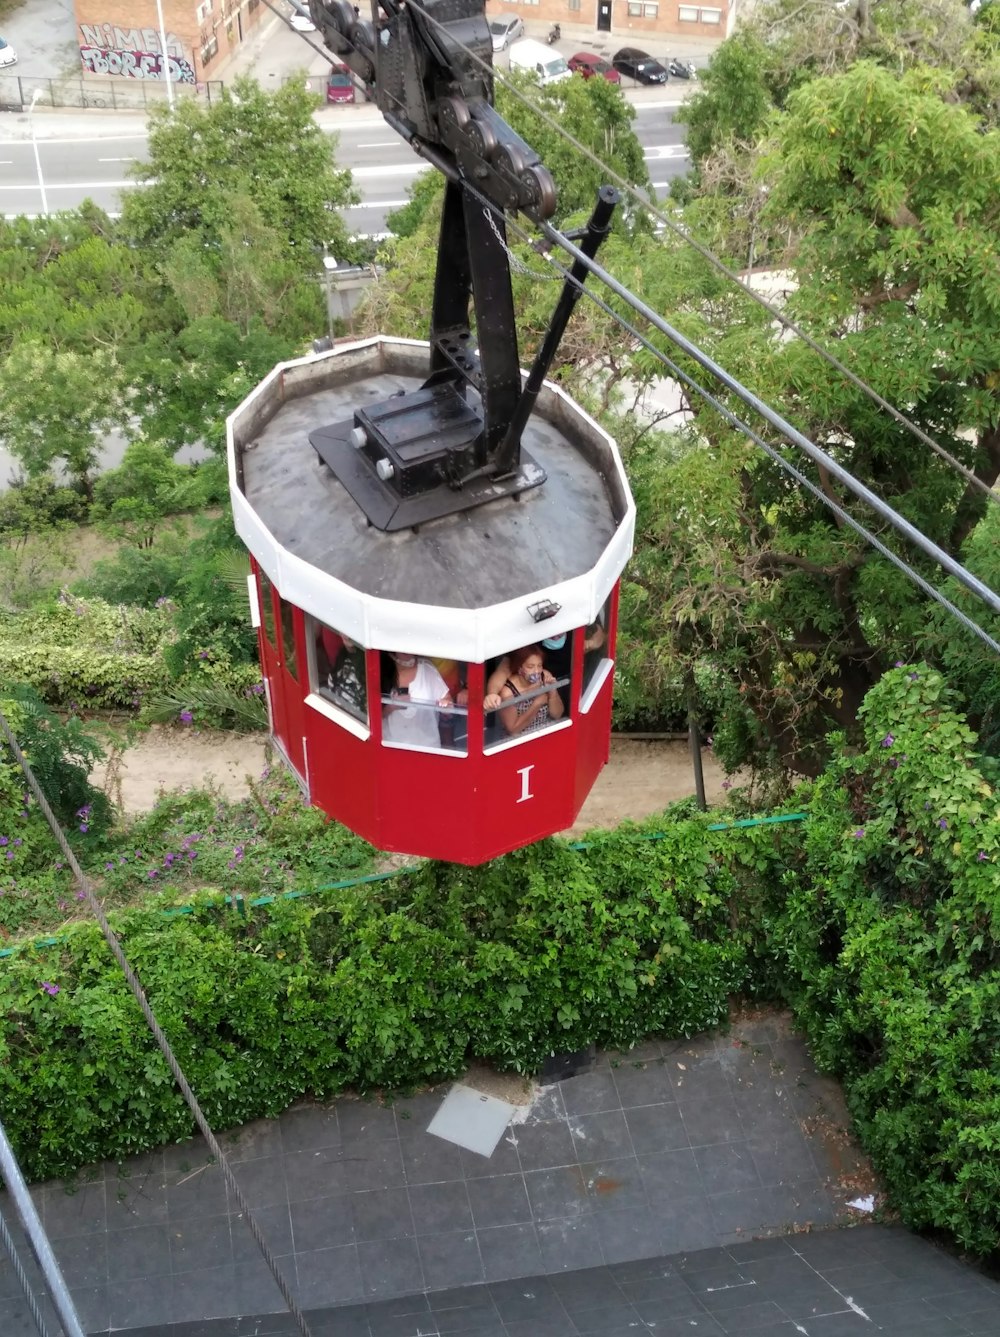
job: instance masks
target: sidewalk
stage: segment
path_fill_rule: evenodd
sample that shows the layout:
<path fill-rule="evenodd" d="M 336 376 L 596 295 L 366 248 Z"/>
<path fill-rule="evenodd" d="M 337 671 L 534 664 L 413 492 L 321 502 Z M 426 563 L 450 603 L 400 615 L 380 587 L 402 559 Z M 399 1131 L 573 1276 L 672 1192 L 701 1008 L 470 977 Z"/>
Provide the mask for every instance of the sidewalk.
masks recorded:
<path fill-rule="evenodd" d="M 719 1337 L 725 1332 L 826 1337 L 875 1330 L 854 1301 L 902 1308 L 909 1326 L 882 1324 L 893 1337 L 997 1332 L 999 1287 L 901 1232 L 890 1232 L 892 1262 L 867 1227 L 824 1235 L 828 1227 L 865 1221 L 846 1201 L 875 1188 L 867 1165 L 850 1144 L 839 1087 L 816 1073 L 784 1014 L 771 1014 L 689 1042 L 649 1042 L 625 1055 L 603 1055 L 589 1072 L 539 1090 L 489 1155 L 478 1155 L 426 1130 L 450 1087 L 382 1103 L 345 1098 L 324 1106 L 307 1103 L 219 1138 L 298 1303 L 321 1320 L 314 1331 L 347 1337 L 479 1330 L 480 1337 L 548 1337 L 588 1330 L 605 1337 L 624 1335 L 660 1307 L 657 1332 Z M 132 1328 L 173 1337 L 168 1325 L 190 1323 L 198 1335 L 290 1332 L 283 1303 L 207 1149 L 198 1139 L 83 1174 L 72 1186 L 50 1183 L 31 1190 L 89 1334 Z M 30 1337 L 31 1327 L 7 1260 L 0 1264 L 0 1331 L 7 1337 Z M 981 1326 L 948 1325 L 942 1314 L 976 1312 Z M 933 1309 L 930 1295 L 950 1297 L 951 1308 Z M 837 1315 L 837 1322 L 806 1322 L 818 1313 Z M 4 1193 L 0 1207 L 9 1222 L 15 1219 Z M 595 1324 L 591 1311 L 604 1308 L 607 1322 Z"/>

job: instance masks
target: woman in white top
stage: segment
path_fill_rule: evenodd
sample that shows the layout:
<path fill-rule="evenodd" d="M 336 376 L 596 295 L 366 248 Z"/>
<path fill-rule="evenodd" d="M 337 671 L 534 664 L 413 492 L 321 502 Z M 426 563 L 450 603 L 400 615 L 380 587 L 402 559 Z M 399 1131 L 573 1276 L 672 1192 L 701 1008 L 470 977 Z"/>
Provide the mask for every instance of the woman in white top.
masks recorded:
<path fill-rule="evenodd" d="M 393 683 L 387 694 L 392 701 L 383 701 L 383 741 L 431 748 L 441 747 L 438 710 L 429 707 L 446 708 L 453 704 L 447 685 L 438 670 L 426 659 L 401 652 L 389 652 L 394 665 Z"/>

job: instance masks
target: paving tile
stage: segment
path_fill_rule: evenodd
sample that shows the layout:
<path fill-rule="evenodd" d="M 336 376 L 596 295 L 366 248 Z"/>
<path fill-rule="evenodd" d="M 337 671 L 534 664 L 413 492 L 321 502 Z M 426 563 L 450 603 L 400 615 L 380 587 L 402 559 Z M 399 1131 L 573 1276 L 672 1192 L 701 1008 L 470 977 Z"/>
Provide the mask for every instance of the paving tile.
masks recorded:
<path fill-rule="evenodd" d="M 109 1229 L 123 1229 L 131 1226 L 166 1222 L 168 1218 L 168 1199 L 166 1175 L 162 1168 L 162 1156 L 160 1170 L 116 1179 L 106 1177 L 106 1193 L 107 1221 Z"/>
<path fill-rule="evenodd" d="M 416 1234 L 438 1234 L 448 1231 L 467 1231 L 475 1228 L 467 1188 L 464 1181 L 413 1185 L 409 1190 L 409 1200 Z"/>
<path fill-rule="evenodd" d="M 612 1303 L 605 1305 L 595 1305 L 591 1308 L 573 1313 L 572 1317 L 579 1333 L 592 1333 L 600 1337 L 617 1330 L 625 1332 L 637 1325 L 636 1312 L 628 1302 L 620 1298 Z"/>
<path fill-rule="evenodd" d="M 688 1100 L 678 1101 L 686 1131 L 691 1146 L 711 1145 L 731 1141 L 745 1141 L 746 1134 L 738 1115 L 736 1103 L 729 1092 L 707 1097 L 699 1091 Z"/>
<path fill-rule="evenodd" d="M 107 1264 L 108 1280 L 115 1284 L 127 1282 L 131 1280 L 169 1274 L 172 1269 L 168 1226 L 160 1223 L 109 1231 L 107 1235 Z"/>
<path fill-rule="evenodd" d="M 399 1142 L 406 1182 L 411 1185 L 460 1181 L 463 1177 L 463 1149 L 438 1137 L 419 1130 L 404 1133 Z"/>
<path fill-rule="evenodd" d="M 365 1294 L 357 1247 L 352 1244 L 338 1247 L 300 1252 L 295 1255 L 299 1303 L 304 1309 L 321 1305 L 342 1304 L 359 1299 Z"/>
<path fill-rule="evenodd" d="M 243 1314 L 257 1314 L 285 1308 L 285 1301 L 265 1261 L 259 1256 L 254 1260 L 237 1263 L 234 1267 L 234 1278 L 237 1312 Z M 294 1294 L 296 1293 L 297 1277 L 294 1257 L 276 1257 L 277 1264 Z"/>
<path fill-rule="evenodd" d="M 295 1251 L 307 1251 L 341 1246 L 355 1242 L 353 1207 L 354 1194 L 334 1194 L 292 1204 L 288 1210 L 290 1224 L 291 1246 Z M 234 1253 L 238 1233 L 234 1224 Z"/>
<path fill-rule="evenodd" d="M 424 1285 L 430 1289 L 461 1286 L 484 1281 L 485 1275 L 476 1234 L 471 1229 L 433 1234 L 420 1234 L 417 1243 L 424 1276 Z"/>
<path fill-rule="evenodd" d="M 650 1210 L 652 1219 L 659 1222 L 659 1244 L 663 1255 L 671 1256 L 684 1251 L 701 1249 L 715 1243 L 718 1238 L 718 1231 L 707 1201 L 702 1195 L 690 1197 L 676 1197 L 669 1194 L 656 1200 L 650 1195 Z"/>
<path fill-rule="evenodd" d="M 278 1204 L 274 1206 L 255 1209 L 252 1215 L 270 1250 L 274 1255 L 286 1255 L 293 1251 L 294 1243 L 288 1205 Z M 261 1257 L 260 1247 L 254 1238 L 247 1221 L 242 1213 L 235 1213 L 230 1216 L 230 1227 L 234 1262 L 239 1263 L 256 1259 Z M 309 1247 L 320 1247 L 314 1243 Z"/>
<path fill-rule="evenodd" d="M 491 1301 L 488 1299 L 478 1306 L 436 1313 L 437 1331 L 443 1337 L 466 1337 L 466 1334 L 476 1334 L 480 1337 L 489 1337 L 494 1334 L 498 1337 L 506 1337 L 507 1330 L 501 1322 Z"/>
<path fill-rule="evenodd" d="M 761 1182 L 752 1153 L 745 1142 L 735 1142 L 698 1147 L 693 1151 L 707 1195 L 761 1187 Z"/>
<path fill-rule="evenodd" d="M 58 1182 L 47 1184 L 42 1192 L 42 1216 L 46 1233 L 52 1241 L 70 1236 L 88 1234 L 97 1231 L 104 1231 L 107 1227 L 106 1190 L 103 1175 L 99 1180 L 67 1188 Z"/>
<path fill-rule="evenodd" d="M 676 1273 L 661 1273 L 642 1277 L 630 1276 L 626 1278 L 619 1276 L 618 1283 L 622 1294 L 633 1304 L 648 1300 L 657 1300 L 680 1315 L 687 1313 L 704 1312 L 703 1308 L 694 1296 L 682 1277 Z"/>
<path fill-rule="evenodd" d="M 668 1066 L 669 1060 L 658 1059 L 651 1062 L 629 1061 L 612 1067 L 612 1073 L 622 1108 L 629 1109 L 675 1101 L 676 1091 L 674 1076 L 677 1071 L 675 1067 Z"/>
<path fill-rule="evenodd" d="M 801 1179 L 816 1179 L 818 1172 L 812 1152 L 805 1138 L 786 1122 L 780 1133 L 770 1136 L 762 1136 L 754 1130 L 748 1138 L 746 1144 L 749 1149 L 761 1183 L 766 1185 L 789 1182 Z"/>
<path fill-rule="evenodd" d="M 96 1230 L 90 1234 L 69 1236 L 53 1243 L 54 1251 L 67 1285 L 74 1290 L 78 1288 L 87 1289 L 106 1286 L 108 1281 L 107 1235 L 104 1231 Z"/>
<path fill-rule="evenodd" d="M 871 1337 L 872 1324 L 862 1316 L 850 1311 L 835 1314 L 821 1315 L 809 1319 L 808 1330 L 811 1337 L 860 1337 L 861 1333 L 867 1337 Z"/>
<path fill-rule="evenodd" d="M 778 1185 L 765 1188 L 747 1188 L 732 1192 L 713 1194 L 709 1199 L 712 1216 L 721 1235 L 752 1234 L 766 1230 L 783 1230 L 801 1221 L 799 1203 L 790 1187 Z"/>
<path fill-rule="evenodd" d="M 520 1173 L 521 1167 L 517 1151 L 516 1139 L 520 1131 L 520 1125 L 508 1130 L 489 1158 L 464 1149 L 460 1149 L 462 1171 L 466 1179 L 471 1180 L 479 1178 L 505 1174 Z"/>
<path fill-rule="evenodd" d="M 578 1330 L 567 1314 L 563 1311 L 543 1318 L 506 1322 L 504 1326 L 505 1337 L 578 1337 Z"/>
<path fill-rule="evenodd" d="M 520 1125 L 515 1130 L 520 1168 L 527 1171 L 577 1164 L 576 1148 L 567 1123 L 563 1121 L 550 1121 Z"/>
<path fill-rule="evenodd" d="M 220 1268 L 233 1262 L 229 1215 L 224 1214 L 216 1217 L 194 1217 L 184 1222 L 173 1222 L 169 1228 L 169 1243 L 173 1273 L 185 1273 L 189 1271 Z"/>
<path fill-rule="evenodd" d="M 637 1155 L 689 1147 L 688 1135 L 678 1106 L 673 1101 L 647 1105 L 626 1110 L 625 1115 L 632 1145 Z"/>
<path fill-rule="evenodd" d="M 581 1311 L 615 1304 L 624 1298 L 616 1279 L 610 1269 L 605 1266 L 596 1265 L 566 1273 L 553 1274 L 548 1279 L 550 1289 L 560 1300 L 572 1317 Z"/>
<path fill-rule="evenodd" d="M 294 1203 L 322 1197 L 327 1197 L 347 1191 L 348 1179 L 344 1152 L 340 1146 L 330 1146 L 322 1148 L 284 1154 L 284 1172 L 288 1202 Z"/>
<path fill-rule="evenodd" d="M 203 1137 L 198 1135 L 166 1146 L 161 1151 L 164 1172 L 170 1180 L 175 1180 L 202 1166 L 214 1163 L 214 1157 Z"/>
<path fill-rule="evenodd" d="M 655 1206 L 658 1199 L 703 1195 L 704 1189 L 694 1152 L 688 1148 L 639 1156 L 638 1163 L 650 1204 Z"/>
<path fill-rule="evenodd" d="M 691 1318 L 677 1315 L 661 1306 L 656 1301 L 641 1302 L 635 1306 L 638 1316 L 651 1330 L 655 1337 L 725 1337 L 724 1329 L 702 1309 L 697 1316 L 695 1327 Z M 787 1337 L 798 1337 L 789 1323 Z M 764 1332 L 753 1337 L 772 1337 L 772 1334 Z M 779 1337 L 786 1337 L 786 1333 L 781 1333 Z"/>
<path fill-rule="evenodd" d="M 609 1264 L 658 1254 L 660 1250 L 659 1236 L 655 1221 L 646 1206 L 617 1211 L 603 1211 L 596 1214 L 595 1221 L 605 1261 Z"/>
<path fill-rule="evenodd" d="M 405 1188 L 358 1192 L 351 1196 L 351 1202 L 355 1237 L 358 1242 L 398 1239 L 411 1236 L 415 1233 L 408 1194 Z"/>
<path fill-rule="evenodd" d="M 559 1084 L 566 1113 L 571 1116 L 621 1109 L 621 1104 L 610 1068 L 597 1068 Z"/>
<path fill-rule="evenodd" d="M 593 1217 L 577 1217 L 545 1220 L 536 1223 L 536 1232 L 541 1253 L 544 1273 L 550 1274 L 600 1265 L 605 1262 L 597 1220 Z"/>
<path fill-rule="evenodd" d="M 72 1287 L 72 1297 L 81 1325 L 87 1333 L 96 1334 L 106 1332 L 110 1326 L 110 1304 L 106 1285 L 96 1287 L 86 1287 L 76 1286 Z"/>
<path fill-rule="evenodd" d="M 998 1337 L 1000 1333 L 1000 1315 L 995 1304 L 988 1308 L 969 1312 L 963 1315 L 960 1321 L 962 1327 L 975 1337 Z"/>
<path fill-rule="evenodd" d="M 281 1155 L 284 1149 L 283 1144 L 281 1122 L 277 1119 L 259 1119 L 219 1136 L 218 1140 L 227 1161 L 233 1165 L 247 1160 Z"/>
<path fill-rule="evenodd" d="M 624 1111 L 618 1110 L 570 1118 L 569 1123 L 578 1159 L 582 1162 L 609 1160 L 633 1155 L 634 1151 L 629 1134 Z"/>
<path fill-rule="evenodd" d="M 344 1144 L 344 1168 L 346 1187 L 351 1191 L 373 1190 L 404 1186 L 406 1181 L 399 1140 L 394 1138 L 364 1143 Z"/>
<path fill-rule="evenodd" d="M 536 1221 L 557 1218 L 570 1218 L 589 1214 L 593 1209 L 593 1204 L 587 1190 L 586 1182 L 580 1167 L 573 1165 L 544 1170 L 526 1172 L 523 1177 L 533 1217 Z"/>
<path fill-rule="evenodd" d="M 237 1184 L 250 1210 L 288 1203 L 288 1193 L 285 1175 L 285 1159 L 281 1154 L 259 1157 L 236 1163 L 232 1167 Z M 234 1193 L 230 1193 L 232 1211 L 241 1210 Z"/>
<path fill-rule="evenodd" d="M 470 1180 L 466 1181 L 466 1187 L 476 1229 L 526 1222 L 532 1220 L 532 1212 L 527 1194 L 523 1174 L 517 1173 Z"/>
<path fill-rule="evenodd" d="M 336 1105 L 325 1106 L 309 1104 L 297 1106 L 283 1114 L 280 1120 L 282 1149 L 285 1155 L 300 1152 L 307 1152 L 341 1145 L 341 1136 Z"/>
<path fill-rule="evenodd" d="M 176 1222 L 184 1223 L 193 1218 L 218 1216 L 227 1212 L 229 1206 L 226 1184 L 219 1166 L 203 1161 L 199 1165 L 187 1170 L 168 1171 L 167 1182 L 167 1197 L 168 1219 L 172 1224 Z"/>
<path fill-rule="evenodd" d="M 425 1131 L 428 1125 L 437 1113 L 454 1083 L 446 1082 L 425 1091 L 409 1096 L 395 1097 L 393 1101 L 397 1132 L 401 1137 L 409 1130 Z"/>
<path fill-rule="evenodd" d="M 365 1296 L 385 1296 L 405 1294 L 423 1289 L 423 1276 L 416 1241 L 412 1237 L 359 1243 L 357 1247 L 364 1291 Z"/>
<path fill-rule="evenodd" d="M 491 1298 L 502 1321 L 506 1323 L 529 1321 L 543 1322 L 565 1316 L 567 1312 L 551 1280 L 543 1276 L 532 1276 L 529 1280 L 517 1279 L 493 1281 L 488 1287 Z"/>
<path fill-rule="evenodd" d="M 174 1322 L 174 1282 L 172 1276 L 156 1276 L 110 1284 L 108 1288 L 109 1320 L 112 1328 L 135 1328 L 143 1325 L 168 1324 Z M 0 1331 L 7 1332 L 0 1324 Z"/>
<path fill-rule="evenodd" d="M 236 1305 L 235 1266 L 231 1263 L 225 1266 L 186 1271 L 182 1275 L 173 1277 L 173 1322 L 180 1323 L 233 1315 Z"/>
<path fill-rule="evenodd" d="M 391 1105 L 381 1105 L 372 1101 L 345 1099 L 337 1103 L 338 1125 L 343 1143 L 365 1141 L 365 1142 L 396 1138 L 398 1134 L 395 1112 Z"/>
<path fill-rule="evenodd" d="M 535 1277 L 542 1272 L 542 1260 L 534 1226 L 531 1222 L 487 1228 L 477 1231 L 485 1276 L 488 1281 L 501 1281 L 510 1278 Z"/>
<path fill-rule="evenodd" d="M 745 1305 L 722 1309 L 717 1308 L 713 1310 L 713 1318 L 726 1333 L 738 1337 L 744 1333 L 758 1333 L 762 1329 L 772 1328 L 789 1320 L 780 1306 L 771 1300 L 753 1300 Z"/>

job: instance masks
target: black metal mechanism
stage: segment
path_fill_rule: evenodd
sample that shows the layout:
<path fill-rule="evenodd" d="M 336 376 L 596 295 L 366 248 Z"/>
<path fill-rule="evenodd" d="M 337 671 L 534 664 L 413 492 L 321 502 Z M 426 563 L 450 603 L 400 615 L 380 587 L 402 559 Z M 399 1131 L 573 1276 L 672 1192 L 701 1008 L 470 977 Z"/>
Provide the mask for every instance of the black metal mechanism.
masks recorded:
<path fill-rule="evenodd" d="M 553 180 L 534 152 L 493 108 L 492 44 L 482 0 L 380 0 L 375 20 L 361 19 L 349 0 L 309 0 L 310 14 L 328 48 L 369 86 L 386 121 L 447 178 L 430 325 L 430 373 L 422 388 L 355 411 L 353 419 L 313 431 L 309 441 L 377 528 L 393 532 L 543 484 L 545 471 L 521 449 L 521 435 L 586 276 L 586 268 L 575 264 L 525 386 L 521 382 L 504 210 L 519 210 L 539 224 L 553 215 L 557 198 Z M 593 216 L 580 237 L 581 249 L 592 259 L 607 232 L 618 193 L 603 186 Z M 470 300 L 475 314 L 475 339 L 470 329 Z"/>

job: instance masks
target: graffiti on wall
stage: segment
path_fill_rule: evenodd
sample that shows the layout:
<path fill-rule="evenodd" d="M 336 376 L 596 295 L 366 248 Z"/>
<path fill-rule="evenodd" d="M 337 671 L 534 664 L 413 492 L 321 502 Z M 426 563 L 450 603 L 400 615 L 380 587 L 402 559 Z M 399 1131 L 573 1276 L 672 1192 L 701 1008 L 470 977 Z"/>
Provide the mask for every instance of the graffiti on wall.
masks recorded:
<path fill-rule="evenodd" d="M 90 73 L 119 76 L 140 80 L 160 80 L 168 77 L 173 82 L 195 84 L 195 76 L 191 63 L 185 58 L 183 45 L 175 33 L 166 33 L 167 51 L 162 53 L 159 32 L 153 28 L 123 28 L 107 23 L 93 25 L 81 24 L 80 54 L 84 69 Z"/>

